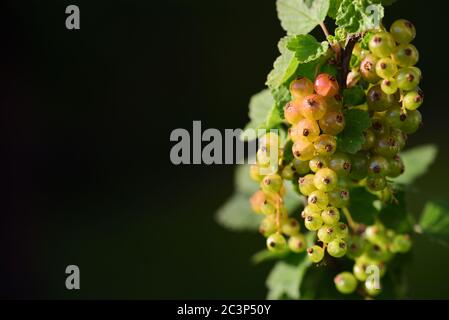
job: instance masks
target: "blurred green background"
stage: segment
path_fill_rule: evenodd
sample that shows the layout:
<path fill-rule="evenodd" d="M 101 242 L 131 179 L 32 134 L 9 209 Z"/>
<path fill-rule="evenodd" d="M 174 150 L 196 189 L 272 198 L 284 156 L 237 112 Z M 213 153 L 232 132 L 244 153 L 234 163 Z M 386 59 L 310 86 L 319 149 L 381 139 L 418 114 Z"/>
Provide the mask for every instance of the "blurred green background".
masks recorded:
<path fill-rule="evenodd" d="M 199 120 L 208 128 L 241 128 L 246 124 L 249 97 L 263 88 L 266 76 L 277 56 L 276 43 L 284 33 L 277 19 L 274 1 L 238 0 L 208 1 L 170 0 L 156 3 L 152 1 L 10 1 L 0 4 L 2 45 L 1 98 L 3 109 L 4 166 L 5 200 L 1 214 L 0 233 L 2 256 L 0 266 L 0 296 L 6 298 L 263 298 L 266 293 L 264 282 L 271 265 L 252 266 L 249 257 L 264 246 L 264 239 L 256 234 L 232 233 L 215 224 L 214 213 L 233 192 L 233 166 L 173 166 L 169 160 L 171 130 L 179 127 L 191 130 L 193 120 Z M 423 129 L 409 140 L 410 146 L 433 142 L 440 146 L 440 156 L 427 175 L 415 183 L 420 192 L 411 195 L 410 210 L 417 216 L 427 198 L 449 199 L 447 160 L 449 153 L 446 147 L 449 136 L 447 100 L 448 43 L 444 37 L 449 28 L 442 1 L 401 1 L 386 10 L 386 25 L 398 18 L 408 18 L 415 23 L 419 34 L 415 42 L 421 53 L 420 66 L 424 73 L 423 89 L 426 93 Z M 413 298 L 449 298 L 449 249 L 416 237 L 413 263 L 407 271 L 410 285 L 409 296 Z M 65 6 L 76 3 L 81 8 L 81 31 L 65 30 Z M 77 264 L 81 271 L 81 291 L 65 290 L 65 266 Z"/>

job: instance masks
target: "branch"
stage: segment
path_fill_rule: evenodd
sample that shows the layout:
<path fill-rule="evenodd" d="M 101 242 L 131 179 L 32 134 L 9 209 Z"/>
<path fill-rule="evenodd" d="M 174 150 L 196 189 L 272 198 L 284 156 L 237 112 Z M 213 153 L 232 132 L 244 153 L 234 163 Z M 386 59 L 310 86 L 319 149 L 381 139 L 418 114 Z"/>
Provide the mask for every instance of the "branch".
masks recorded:
<path fill-rule="evenodd" d="M 341 64 L 342 68 L 340 83 L 341 88 L 344 89 L 346 88 L 346 80 L 348 75 L 350 71 L 350 63 L 352 55 L 352 53 L 356 43 L 360 40 L 361 37 L 360 34 L 356 34 L 349 37 L 347 43 L 343 52 Z"/>

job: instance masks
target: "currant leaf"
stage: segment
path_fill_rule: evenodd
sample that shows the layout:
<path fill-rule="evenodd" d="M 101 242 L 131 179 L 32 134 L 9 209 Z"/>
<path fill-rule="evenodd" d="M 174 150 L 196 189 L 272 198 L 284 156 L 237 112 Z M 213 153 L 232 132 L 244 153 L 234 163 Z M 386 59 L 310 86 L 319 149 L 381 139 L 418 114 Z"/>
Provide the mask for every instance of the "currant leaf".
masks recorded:
<path fill-rule="evenodd" d="M 295 56 L 298 61 L 303 64 L 317 59 L 321 56 L 325 55 L 329 48 L 329 44 L 327 41 L 319 42 L 311 35 L 299 35 L 289 39 L 287 44 L 287 48 L 295 53 Z"/>
<path fill-rule="evenodd" d="M 273 65 L 273 69 L 268 75 L 266 83 L 267 86 L 272 89 L 276 89 L 284 84 L 293 76 L 297 69 L 299 65 L 299 61 L 295 58 L 295 53 L 291 51 L 287 48 L 287 44 L 292 38 L 287 36 L 281 39 L 278 44 L 278 49 L 281 54 L 275 61 Z"/>
<path fill-rule="evenodd" d="M 337 137 L 337 146 L 341 151 L 349 153 L 354 154 L 360 150 L 365 140 L 363 133 L 364 129 L 365 130 L 371 126 L 371 121 L 368 112 L 356 109 L 352 109 L 344 112 L 346 123 L 345 129 Z"/>
<path fill-rule="evenodd" d="M 423 234 L 436 241 L 444 245 L 449 247 L 449 204 L 446 202 L 437 202 L 433 201 L 427 203 L 422 213 L 419 225 L 422 230 Z"/>

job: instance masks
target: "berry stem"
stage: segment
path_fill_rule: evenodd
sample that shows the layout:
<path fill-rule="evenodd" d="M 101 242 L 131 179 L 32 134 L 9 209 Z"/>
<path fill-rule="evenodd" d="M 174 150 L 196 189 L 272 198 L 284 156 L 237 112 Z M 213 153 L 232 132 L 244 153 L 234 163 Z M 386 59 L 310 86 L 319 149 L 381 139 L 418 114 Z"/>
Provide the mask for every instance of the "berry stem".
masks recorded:
<path fill-rule="evenodd" d="M 356 230 L 357 228 L 357 223 L 355 223 L 350 213 L 350 212 L 347 207 L 343 207 L 342 210 L 346 218 L 351 229 Z"/>
<path fill-rule="evenodd" d="M 277 194 L 276 197 L 276 224 L 277 232 L 280 233 L 281 233 L 281 217 L 280 206 L 281 198 L 279 194 Z"/>
<path fill-rule="evenodd" d="M 336 56 L 337 61 L 338 61 L 341 54 L 341 48 L 338 42 L 333 42 L 329 41 L 329 37 L 331 36 L 324 22 L 322 22 L 321 21 L 320 26 L 328 41 L 330 45 Z"/>
<path fill-rule="evenodd" d="M 341 88 L 344 89 L 347 87 L 346 81 L 348 75 L 350 71 L 350 63 L 352 55 L 352 53 L 356 43 L 360 40 L 361 36 L 358 34 L 350 36 L 347 40 L 347 41 L 343 54 L 341 62 L 342 68 L 340 83 Z"/>

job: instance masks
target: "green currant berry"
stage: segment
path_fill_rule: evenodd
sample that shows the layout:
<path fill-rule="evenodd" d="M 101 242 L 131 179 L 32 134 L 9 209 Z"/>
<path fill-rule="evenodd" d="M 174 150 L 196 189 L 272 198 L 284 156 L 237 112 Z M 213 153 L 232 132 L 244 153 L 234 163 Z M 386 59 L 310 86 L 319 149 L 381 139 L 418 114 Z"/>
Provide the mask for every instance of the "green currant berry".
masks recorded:
<path fill-rule="evenodd" d="M 363 264 L 361 264 L 355 263 L 353 267 L 353 273 L 357 280 L 363 282 L 367 280 L 368 276 L 365 271 L 366 270 L 366 266 Z"/>
<path fill-rule="evenodd" d="M 283 180 L 280 176 L 276 174 L 271 174 L 273 175 L 268 175 L 264 177 L 261 183 L 261 189 L 266 193 L 279 193 L 283 184 Z"/>
<path fill-rule="evenodd" d="M 351 167 L 352 165 L 350 157 L 344 153 L 340 152 L 337 152 L 331 156 L 329 163 L 329 168 L 336 172 L 337 176 L 348 176 L 351 171 Z"/>
<path fill-rule="evenodd" d="M 409 235 L 396 235 L 393 240 L 392 247 L 391 245 L 391 250 L 395 253 L 406 253 L 410 250 L 412 245 L 411 240 Z"/>
<path fill-rule="evenodd" d="M 399 150 L 403 150 L 404 146 L 405 147 L 407 139 L 407 135 L 397 128 L 392 128 L 391 130 L 391 134 L 394 138 L 395 139 L 397 144 L 398 144 Z"/>
<path fill-rule="evenodd" d="M 269 132 L 259 139 L 259 145 L 269 149 L 269 148 L 278 149 L 280 148 L 280 138 L 278 134 L 274 132 Z"/>
<path fill-rule="evenodd" d="M 339 210 L 335 207 L 329 207 L 327 208 L 321 212 L 321 216 L 324 223 L 331 226 L 336 224 L 338 223 L 340 219 L 340 215 Z"/>
<path fill-rule="evenodd" d="M 365 290 L 368 295 L 372 296 L 376 296 L 380 294 L 382 289 L 381 288 L 380 282 L 377 280 L 378 283 L 376 285 L 376 281 L 374 277 L 373 277 L 365 281 Z"/>
<path fill-rule="evenodd" d="M 339 239 L 347 239 L 349 236 L 349 229 L 347 225 L 345 223 L 341 222 L 337 224 L 336 230 L 337 232 L 336 237 Z"/>
<path fill-rule="evenodd" d="M 400 106 L 394 106 L 386 112 L 385 117 L 385 121 L 390 127 L 397 128 L 401 128 L 406 117 L 402 110 Z"/>
<path fill-rule="evenodd" d="M 311 94 L 313 95 L 306 96 L 303 101 L 301 105 L 301 111 L 305 118 L 307 118 L 311 120 L 320 120 L 325 114 L 327 109 L 326 104 L 326 102 L 322 96 L 315 94 Z"/>
<path fill-rule="evenodd" d="M 377 154 L 387 158 L 390 158 L 394 156 L 400 151 L 400 147 L 396 139 L 393 135 L 389 134 L 390 135 L 385 135 L 378 137 L 373 151 Z"/>
<path fill-rule="evenodd" d="M 329 112 L 325 114 L 323 118 L 319 120 L 319 125 L 323 132 L 323 133 L 335 136 L 342 132 L 345 127 L 345 120 L 344 116 L 342 112 L 334 111 L 333 112 Z"/>
<path fill-rule="evenodd" d="M 377 224 L 375 225 L 369 226 L 365 229 L 364 234 L 366 239 L 372 243 L 382 243 L 383 239 L 385 235 L 385 228 L 382 226 Z"/>
<path fill-rule="evenodd" d="M 346 254 L 347 248 L 346 242 L 340 239 L 336 239 L 328 243 L 327 250 L 327 251 L 332 257 L 339 258 L 343 257 Z"/>
<path fill-rule="evenodd" d="M 297 220 L 293 218 L 290 218 L 288 219 L 282 223 L 281 228 L 283 234 L 287 236 L 293 236 L 299 233 L 300 229 L 300 225 L 298 221 Z"/>
<path fill-rule="evenodd" d="M 395 178 L 399 176 L 404 173 L 405 169 L 405 166 L 402 160 L 399 155 L 396 155 L 396 156 L 389 160 L 389 170 L 388 177 Z"/>
<path fill-rule="evenodd" d="M 355 180 L 360 180 L 364 179 L 367 175 L 368 174 L 368 170 L 367 166 L 368 160 L 366 154 L 360 152 L 356 154 L 351 156 L 351 167 L 350 178 L 354 179 Z"/>
<path fill-rule="evenodd" d="M 309 260 L 313 263 L 317 263 L 321 261 L 324 257 L 324 251 L 322 247 L 316 245 L 312 247 L 308 249 L 307 248 L 307 253 Z"/>
<path fill-rule="evenodd" d="M 417 110 L 408 110 L 405 119 L 402 123 L 401 129 L 404 133 L 408 134 L 412 134 L 414 133 L 421 127 L 422 123 L 422 117 L 421 113 Z"/>
<path fill-rule="evenodd" d="M 314 184 L 317 189 L 323 191 L 327 192 L 333 190 L 337 185 L 338 177 L 336 173 L 332 170 L 328 168 L 323 168 L 318 171 L 315 175 L 314 180 Z"/>
<path fill-rule="evenodd" d="M 251 165 L 250 168 L 250 175 L 251 179 L 257 182 L 261 182 L 263 178 L 263 177 L 260 173 L 260 169 L 258 165 Z"/>
<path fill-rule="evenodd" d="M 299 189 L 301 193 L 305 196 L 308 196 L 313 192 L 317 190 L 314 184 L 314 177 L 316 177 L 312 174 L 309 174 L 305 176 L 298 179 L 299 186 Z"/>
<path fill-rule="evenodd" d="M 374 115 L 371 120 L 372 124 L 371 128 L 375 135 L 378 136 L 389 134 L 389 126 L 387 118 L 379 115 Z M 373 148 L 374 146 L 375 142 L 374 144 L 373 142 Z"/>
<path fill-rule="evenodd" d="M 367 182 L 367 184 L 366 184 L 369 190 L 374 192 L 379 191 L 381 191 L 385 189 L 387 185 L 387 182 L 385 178 L 383 177 L 368 177 Z"/>
<path fill-rule="evenodd" d="M 327 167 L 328 165 L 329 160 L 327 157 L 318 155 L 319 156 L 317 156 L 310 160 L 309 164 L 310 168 L 311 171 L 315 173 L 322 169 Z"/>
<path fill-rule="evenodd" d="M 313 141 L 313 144 L 315 149 L 318 154 L 325 156 L 329 156 L 333 154 L 336 150 L 337 145 L 335 137 L 327 134 L 322 134 Z"/>
<path fill-rule="evenodd" d="M 380 58 L 384 58 L 389 56 L 394 52 L 392 51 L 396 48 L 396 44 L 394 39 L 392 35 L 386 32 L 378 32 L 372 36 L 369 42 L 369 48 L 372 53 L 376 56 Z"/>
<path fill-rule="evenodd" d="M 376 156 L 371 157 L 368 162 L 368 174 L 372 176 L 378 177 L 379 176 L 384 176 L 388 174 L 389 168 L 389 163 L 387 159 L 381 156 L 376 155 Z"/>
<path fill-rule="evenodd" d="M 414 91 L 408 92 L 404 97 L 402 103 L 403 103 L 403 107 L 409 110 L 415 110 L 419 108 L 422 104 L 424 100 L 424 97 L 422 91 L 416 90 Z"/>
<path fill-rule="evenodd" d="M 411 42 L 415 39 L 416 35 L 416 31 L 415 26 L 409 21 L 404 19 L 400 19 L 396 21 L 391 25 L 390 30 L 391 34 L 397 43 L 402 44 L 407 44 Z"/>
<path fill-rule="evenodd" d="M 310 214 L 312 215 L 307 215 L 304 222 L 306 229 L 308 229 L 310 231 L 316 231 L 322 227 L 323 223 L 323 221 L 320 215 L 321 214 Z"/>
<path fill-rule="evenodd" d="M 350 198 L 349 191 L 345 188 L 337 188 L 332 191 L 328 193 L 328 197 L 330 205 L 331 205 L 338 208 L 343 208 L 347 206 L 348 206 Z"/>
<path fill-rule="evenodd" d="M 398 47 L 392 56 L 393 61 L 398 65 L 402 67 L 409 67 L 413 66 L 417 64 L 419 60 L 419 53 L 415 46 L 411 44 L 406 44 L 408 45 L 402 45 Z"/>
<path fill-rule="evenodd" d="M 262 205 L 261 208 L 261 213 L 267 215 L 275 214 L 276 210 L 275 204 L 268 200 L 265 200 Z"/>
<path fill-rule="evenodd" d="M 358 236 L 352 236 L 348 239 L 348 243 L 347 256 L 352 259 L 355 259 L 359 257 L 364 253 L 365 249 L 365 244 L 366 246 L 364 239 Z"/>
<path fill-rule="evenodd" d="M 303 161 L 307 161 L 313 158 L 315 151 L 315 149 L 314 144 L 307 139 L 305 138 L 301 138 L 294 143 L 292 147 L 292 152 L 295 158 Z"/>
<path fill-rule="evenodd" d="M 290 181 L 293 180 L 295 173 L 295 171 L 292 164 L 289 164 L 282 169 L 282 173 L 281 174 L 283 179 Z"/>
<path fill-rule="evenodd" d="M 268 216 L 264 219 L 262 220 L 260 225 L 259 228 L 259 233 L 266 237 L 267 237 L 271 235 L 276 232 L 276 221 L 274 215 L 270 216 Z"/>
<path fill-rule="evenodd" d="M 418 84 L 419 86 L 421 76 L 417 70 L 416 69 L 418 68 L 414 68 L 406 67 L 408 68 L 403 68 L 399 70 L 396 77 L 398 86 L 398 88 L 407 91 L 411 91 L 417 88 Z"/>
<path fill-rule="evenodd" d="M 372 129 L 368 129 L 363 132 L 363 133 L 365 141 L 364 142 L 362 146 L 362 150 L 366 150 L 365 151 L 370 149 L 374 146 L 376 139 L 376 137 L 374 132 Z"/>
<path fill-rule="evenodd" d="M 302 218 L 306 219 L 305 218 L 310 215 L 321 215 L 321 209 L 315 207 L 309 206 L 307 205 L 304 209 L 301 214 Z"/>
<path fill-rule="evenodd" d="M 334 76 L 324 73 L 323 74 L 319 74 L 316 78 L 314 84 L 314 88 L 316 93 L 324 97 L 332 97 L 339 93 L 339 85 L 337 80 Z"/>
<path fill-rule="evenodd" d="M 388 256 L 388 253 L 386 249 L 376 244 L 368 244 L 366 253 L 369 258 L 370 259 L 376 262 L 379 262 L 387 260 Z"/>
<path fill-rule="evenodd" d="M 381 88 L 384 93 L 388 95 L 392 95 L 396 93 L 398 89 L 397 81 L 394 79 L 383 79 L 381 82 Z"/>
<path fill-rule="evenodd" d="M 334 281 L 336 288 L 340 293 L 345 294 L 350 294 L 354 292 L 356 290 L 357 286 L 357 281 L 353 274 L 349 272 L 343 272 L 339 274 L 334 278 Z"/>
<path fill-rule="evenodd" d="M 328 203 L 328 196 L 325 192 L 318 190 L 317 190 L 313 192 L 308 196 L 308 205 L 314 207 L 324 210 L 327 207 Z"/>
<path fill-rule="evenodd" d="M 393 78 L 398 71 L 398 69 L 396 64 L 392 59 L 388 58 L 382 58 L 377 62 L 376 67 L 376 72 L 381 78 L 385 79 L 389 79 Z"/>
<path fill-rule="evenodd" d="M 293 159 L 292 163 L 293 167 L 294 168 L 296 173 L 300 175 L 304 175 L 310 172 L 309 163 L 308 161 L 304 161 L 297 159 Z"/>
<path fill-rule="evenodd" d="M 293 98 L 297 99 L 301 99 L 308 95 L 313 94 L 314 87 L 312 81 L 311 81 L 305 77 L 300 77 L 291 82 L 290 87 L 290 92 Z"/>
<path fill-rule="evenodd" d="M 374 111 L 379 112 L 385 111 L 394 105 L 395 101 L 395 99 L 393 95 L 391 95 L 385 94 L 380 85 L 376 85 L 371 87 L 368 91 L 367 96 L 367 103 L 370 111 Z"/>
<path fill-rule="evenodd" d="M 288 102 L 284 108 L 284 116 L 287 122 L 293 125 L 297 124 L 303 117 L 301 113 L 300 108 L 301 101 L 297 100 L 292 101 Z"/>
<path fill-rule="evenodd" d="M 365 57 L 362 61 L 360 65 L 360 72 L 362 79 L 369 83 L 377 83 L 380 79 L 376 72 L 376 67 L 378 60 L 374 55 L 370 54 Z"/>
<path fill-rule="evenodd" d="M 287 246 L 287 242 L 285 238 L 279 233 L 274 233 L 276 234 L 273 234 L 268 237 L 266 242 L 268 250 L 274 252 L 282 252 L 286 250 Z"/>
<path fill-rule="evenodd" d="M 288 242 L 288 246 L 291 251 L 296 253 L 300 253 L 304 251 L 306 249 L 307 245 L 306 239 L 305 239 L 304 235 L 300 234 L 297 234 L 289 238 Z"/>
<path fill-rule="evenodd" d="M 335 231 L 333 227 L 332 226 L 324 225 L 318 230 L 317 235 L 318 239 L 322 242 L 324 243 L 328 243 L 335 239 Z"/>

